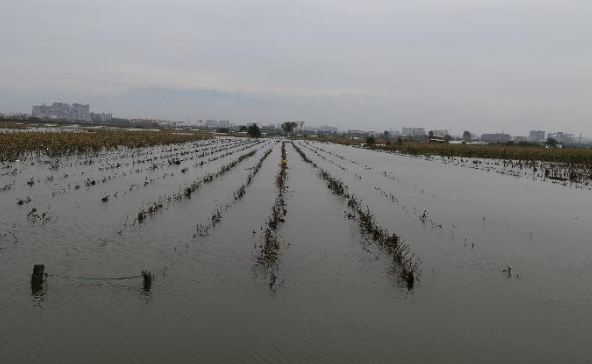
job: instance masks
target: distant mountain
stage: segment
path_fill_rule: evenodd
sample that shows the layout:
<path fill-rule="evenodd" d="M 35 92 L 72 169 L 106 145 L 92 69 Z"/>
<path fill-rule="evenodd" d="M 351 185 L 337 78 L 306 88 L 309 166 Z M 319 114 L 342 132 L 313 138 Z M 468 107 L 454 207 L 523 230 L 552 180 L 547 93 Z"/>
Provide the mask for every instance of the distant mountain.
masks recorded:
<path fill-rule="evenodd" d="M 127 93 L 117 97 L 96 100 L 96 105 L 93 109 L 101 108 L 116 115 L 139 118 L 157 118 L 185 120 L 189 117 L 193 120 L 197 118 L 212 118 L 252 120 L 273 118 L 281 112 L 282 104 L 254 97 L 213 90 L 177 90 L 161 88 L 145 88 L 141 89 L 134 89 Z"/>

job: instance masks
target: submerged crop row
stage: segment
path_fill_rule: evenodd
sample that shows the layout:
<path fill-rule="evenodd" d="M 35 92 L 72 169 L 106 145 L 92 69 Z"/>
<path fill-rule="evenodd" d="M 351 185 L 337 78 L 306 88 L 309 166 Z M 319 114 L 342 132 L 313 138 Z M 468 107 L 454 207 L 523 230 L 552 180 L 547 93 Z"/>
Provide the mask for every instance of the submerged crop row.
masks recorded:
<path fill-rule="evenodd" d="M 271 214 L 266 223 L 266 227 L 264 233 L 263 240 L 259 246 L 260 251 L 256 260 L 263 266 L 270 269 L 270 281 L 269 286 L 273 289 L 276 279 L 276 275 L 273 269 L 275 266 L 279 257 L 280 242 L 277 233 L 277 229 L 284 223 L 287 212 L 285 196 L 287 192 L 287 158 L 285 142 L 282 142 L 281 151 L 281 159 L 280 168 L 276 176 L 276 186 L 277 194 L 272 209 Z"/>
<path fill-rule="evenodd" d="M 184 152 L 173 155 L 152 156 L 149 158 L 127 161 L 123 158 L 116 163 L 110 164 L 105 164 L 104 161 L 98 169 L 92 170 L 88 170 L 84 173 L 80 175 L 81 180 L 73 180 L 74 175 L 64 174 L 57 177 L 62 179 L 62 184 L 55 183 L 56 189 L 51 193 L 54 195 L 61 195 L 84 187 L 88 190 L 94 187 L 126 177 L 129 179 L 134 178 L 134 175 L 138 176 L 144 172 L 152 175 L 150 179 L 146 175 L 144 180 L 140 180 L 136 176 L 136 183 L 130 184 L 128 191 L 121 191 L 122 194 L 147 186 L 156 182 L 173 176 L 178 170 L 183 174 L 188 173 L 190 167 L 202 167 L 206 164 L 249 148 L 254 144 L 252 142 L 244 146 L 239 147 L 240 144 L 231 144 L 232 150 L 228 151 L 227 148 L 214 149 L 206 155 L 215 155 L 207 160 L 200 156 L 205 154 L 197 149 L 194 153 Z M 159 176 L 154 176 L 157 170 L 161 170 L 164 169 L 168 171 Z M 46 180 L 55 180 L 53 172 Z M 140 168 L 141 164 L 150 164 L 147 166 Z M 99 174 L 99 176 L 93 176 L 93 172 Z M 222 150 L 224 153 L 220 154 Z"/>
<path fill-rule="evenodd" d="M 221 222 L 222 218 L 222 212 L 227 210 L 235 203 L 241 200 L 246 194 L 246 190 L 252 183 L 254 178 L 259 172 L 264 162 L 271 153 L 273 148 L 269 148 L 263 155 L 248 175 L 246 179 L 232 195 L 232 200 L 220 208 L 217 208 L 211 215 L 208 223 L 202 224 L 197 224 L 196 229 L 196 233 L 194 234 L 194 238 L 200 236 L 205 236 L 209 234 L 210 229 L 211 229 Z"/>
<path fill-rule="evenodd" d="M 164 208 L 165 202 L 169 203 L 174 200 L 181 200 L 185 198 L 189 198 L 201 188 L 203 184 L 208 184 L 221 177 L 230 171 L 243 161 L 255 155 L 258 149 L 255 149 L 238 157 L 238 158 L 220 167 L 217 171 L 196 179 L 184 187 L 179 188 L 178 192 L 160 198 L 156 201 L 148 204 L 148 208 L 141 208 L 137 215 L 136 221 L 140 224 L 144 222 L 148 215 L 153 215 L 160 210 Z"/>
<path fill-rule="evenodd" d="M 321 168 L 314 162 L 295 144 L 292 144 L 294 148 L 304 161 L 317 170 L 319 177 L 327 182 L 327 187 L 335 194 L 345 199 L 348 207 L 354 214 L 348 214 L 348 218 L 357 218 L 361 230 L 375 243 L 386 250 L 393 260 L 398 269 L 398 273 L 402 282 L 411 290 L 419 276 L 419 266 L 420 262 L 411 251 L 408 244 L 404 243 L 397 234 L 392 233 L 377 224 L 374 215 L 370 212 L 369 207 L 363 208 L 361 202 L 353 193 L 348 192 L 348 187 L 340 180 L 331 176 L 328 172 Z"/>
<path fill-rule="evenodd" d="M 443 224 L 434 220 L 427 215 L 429 215 L 427 209 L 424 209 L 420 215 L 416 215 L 417 210 L 416 207 L 411 208 L 401 204 L 401 210 L 409 212 L 413 212 L 413 217 L 418 219 L 423 225 L 428 225 L 434 228 L 443 229 Z M 341 157 L 342 160 L 348 160 L 335 153 L 331 153 L 320 148 L 316 148 L 306 142 L 300 145 L 306 149 L 311 151 L 325 161 L 330 162 L 340 168 L 339 164 L 319 154 L 318 151 L 337 157 Z M 388 192 L 379 186 L 373 186 L 373 190 L 379 194 L 383 200 L 387 201 L 394 204 L 399 205 L 399 200 L 392 192 Z M 380 175 L 396 183 L 403 184 L 398 178 L 394 176 L 392 172 L 383 171 Z M 419 194 L 417 195 L 422 195 L 426 194 L 425 189 L 420 189 L 412 185 L 408 185 L 410 190 Z M 354 175 L 356 182 L 363 183 L 365 187 L 370 187 L 367 182 L 362 182 L 362 177 L 355 174 Z M 372 168 L 366 165 L 363 165 L 364 170 L 372 170 Z M 436 194 L 431 194 L 427 193 L 431 198 L 437 198 Z"/>

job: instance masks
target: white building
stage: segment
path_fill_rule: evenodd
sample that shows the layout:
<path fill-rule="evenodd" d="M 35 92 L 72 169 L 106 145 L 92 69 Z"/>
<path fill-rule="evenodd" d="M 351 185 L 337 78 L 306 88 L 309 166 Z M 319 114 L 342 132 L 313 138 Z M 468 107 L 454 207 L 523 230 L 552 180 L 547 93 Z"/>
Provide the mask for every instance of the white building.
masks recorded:
<path fill-rule="evenodd" d="M 75 103 L 71 105 L 70 110 L 70 120 L 81 120 L 90 121 L 90 111 L 89 113 L 90 106 L 87 104 L 81 104 Z"/>
<path fill-rule="evenodd" d="M 531 130 L 529 134 L 529 140 L 532 141 L 544 141 L 545 139 L 545 131 L 543 130 Z"/>
<path fill-rule="evenodd" d="M 231 120 L 219 120 L 218 123 L 218 127 L 223 128 L 227 128 L 231 126 L 232 125 L 230 121 Z"/>
<path fill-rule="evenodd" d="M 404 127 L 403 126 L 401 135 L 403 136 L 414 137 L 419 137 L 424 136 L 426 135 L 425 130 L 424 128 L 412 127 Z"/>
<path fill-rule="evenodd" d="M 108 122 L 112 120 L 112 114 L 100 113 L 90 113 L 91 120 L 94 122 L 103 123 Z"/>
<path fill-rule="evenodd" d="M 300 132 L 305 130 L 305 122 L 303 121 L 293 121 L 295 124 L 295 126 L 293 130 L 295 132 Z"/>
<path fill-rule="evenodd" d="M 217 128 L 218 126 L 218 120 L 209 119 L 205 121 L 205 127 L 210 128 Z"/>

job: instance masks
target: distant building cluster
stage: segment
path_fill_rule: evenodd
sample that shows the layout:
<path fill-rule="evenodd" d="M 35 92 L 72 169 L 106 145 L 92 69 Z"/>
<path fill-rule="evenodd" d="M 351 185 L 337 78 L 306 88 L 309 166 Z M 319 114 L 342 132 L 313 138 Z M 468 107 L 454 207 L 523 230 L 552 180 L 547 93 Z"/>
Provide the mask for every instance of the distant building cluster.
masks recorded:
<path fill-rule="evenodd" d="M 549 139 L 553 139 L 561 144 L 573 144 L 577 142 L 576 138 L 574 134 L 562 132 L 550 133 L 546 134 L 544 130 L 532 130 L 529 134 L 529 140 L 535 142 L 545 142 Z M 581 140 L 578 141 L 581 142 Z"/>
<path fill-rule="evenodd" d="M 461 136 L 451 136 L 448 129 L 437 129 L 427 130 L 422 127 L 410 126 L 402 127 L 401 131 L 391 129 L 382 131 L 351 129 L 341 132 L 337 127 L 325 125 L 319 127 L 307 126 L 304 121 L 291 121 L 295 126 L 292 132 L 298 135 L 312 135 L 322 137 L 337 135 L 348 138 L 357 139 L 370 137 L 394 140 L 398 139 L 408 141 L 432 143 L 451 143 L 458 144 L 462 143 L 479 144 L 523 144 L 536 143 L 540 145 L 545 144 L 561 147 L 565 145 L 580 143 L 590 143 L 590 140 L 580 135 L 578 139 L 573 134 L 559 131 L 554 133 L 548 133 L 535 127 L 525 136 L 512 136 L 506 133 L 485 133 L 478 136 L 465 129 Z M 150 119 L 114 119 L 111 113 L 90 113 L 90 106 L 87 104 L 54 102 L 50 105 L 33 105 L 32 110 L 32 116 L 37 118 L 53 120 L 88 121 L 99 124 L 112 123 L 142 127 L 157 128 L 163 127 L 170 128 L 179 128 L 220 129 L 227 129 L 231 132 L 243 131 L 244 125 L 236 125 L 227 119 L 215 119 L 197 120 L 197 125 L 187 122 Z M 265 134 L 275 135 L 283 133 L 282 124 L 277 122 L 264 125 L 257 123 L 249 123 L 258 125 Z M 10 115 L 11 118 L 26 119 L 30 116 L 26 114 Z"/>
<path fill-rule="evenodd" d="M 346 132 L 342 133 L 345 137 L 358 138 L 373 136 L 377 136 L 385 138 L 399 138 L 412 141 L 464 143 L 493 144 L 520 143 L 526 143 L 530 142 L 537 143 L 546 143 L 548 138 L 556 140 L 558 144 L 573 144 L 580 141 L 572 134 L 563 132 L 547 133 L 543 130 L 531 130 L 527 136 L 513 136 L 503 132 L 499 133 L 486 133 L 476 136 L 469 131 L 465 131 L 462 136 L 452 137 L 447 129 L 435 129 L 427 131 L 421 127 L 402 127 L 401 132 L 391 130 L 380 133 L 373 131 L 355 130 L 351 129 Z"/>
<path fill-rule="evenodd" d="M 555 140 L 559 143 L 564 144 L 572 144 L 575 142 L 575 138 L 573 134 L 566 133 L 562 132 L 558 132 L 554 133 L 549 133 L 547 137 Z"/>
<path fill-rule="evenodd" d="M 233 124 L 229 121 L 231 120 L 222 119 L 218 120 L 212 119 L 208 119 L 204 121 L 199 119 L 198 123 L 209 129 L 225 128 L 229 128 L 233 126 Z"/>
<path fill-rule="evenodd" d="M 369 132 L 362 130 L 353 129 L 349 129 L 346 134 L 346 136 L 351 137 L 356 137 L 360 138 L 365 137 L 370 135 Z"/>
<path fill-rule="evenodd" d="M 262 132 L 268 133 L 272 133 L 277 132 L 281 130 L 281 125 L 277 124 L 269 123 L 271 124 L 263 125 L 261 127 Z"/>
<path fill-rule="evenodd" d="M 99 123 L 106 123 L 112 121 L 113 118 L 111 113 L 108 114 L 104 113 L 90 113 L 90 117 L 92 122 Z"/>
<path fill-rule="evenodd" d="M 574 144 L 577 140 L 573 134 L 563 132 L 547 133 L 543 130 L 531 130 L 527 136 L 515 136 L 513 137 L 508 134 L 503 133 L 487 134 L 482 134 L 480 139 L 481 142 L 489 144 L 500 144 L 507 143 L 511 141 L 518 143 L 522 142 L 545 143 L 551 138 L 561 145 L 568 144 Z"/>
<path fill-rule="evenodd" d="M 52 105 L 34 105 L 32 108 L 32 116 L 44 119 L 69 120 L 74 120 L 91 121 L 90 108 L 89 104 L 82 104 L 74 103 L 74 104 L 54 102 Z"/>
<path fill-rule="evenodd" d="M 481 136 L 481 140 L 483 143 L 490 144 L 498 144 L 507 143 L 511 141 L 511 137 L 509 134 L 501 133 L 492 133 L 488 134 L 482 134 Z"/>
<path fill-rule="evenodd" d="M 318 131 L 325 133 L 336 133 L 338 132 L 338 128 L 337 127 L 327 126 L 322 126 L 318 128 Z"/>
<path fill-rule="evenodd" d="M 424 128 L 414 127 L 403 127 L 401 132 L 401 136 L 406 137 L 425 137 L 426 133 Z"/>

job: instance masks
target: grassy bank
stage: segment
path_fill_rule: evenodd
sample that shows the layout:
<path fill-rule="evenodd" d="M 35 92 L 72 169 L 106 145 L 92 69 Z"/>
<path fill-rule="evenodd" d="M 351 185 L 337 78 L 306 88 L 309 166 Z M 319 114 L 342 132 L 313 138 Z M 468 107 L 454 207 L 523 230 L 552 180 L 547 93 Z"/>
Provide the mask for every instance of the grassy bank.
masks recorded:
<path fill-rule="evenodd" d="M 392 142 L 388 144 L 378 142 L 369 148 L 381 150 L 394 151 L 410 155 L 424 155 L 428 156 L 433 155 L 448 157 L 485 158 L 511 160 L 534 161 L 557 162 L 592 165 L 592 150 L 584 149 L 563 149 L 523 146 L 488 145 L 450 144 L 435 143 L 429 144 L 413 142 L 404 142 L 402 143 Z M 364 140 L 355 140 L 340 138 L 323 139 L 307 138 L 307 140 L 315 140 L 323 142 L 329 142 L 346 145 L 361 145 L 366 144 Z"/>

